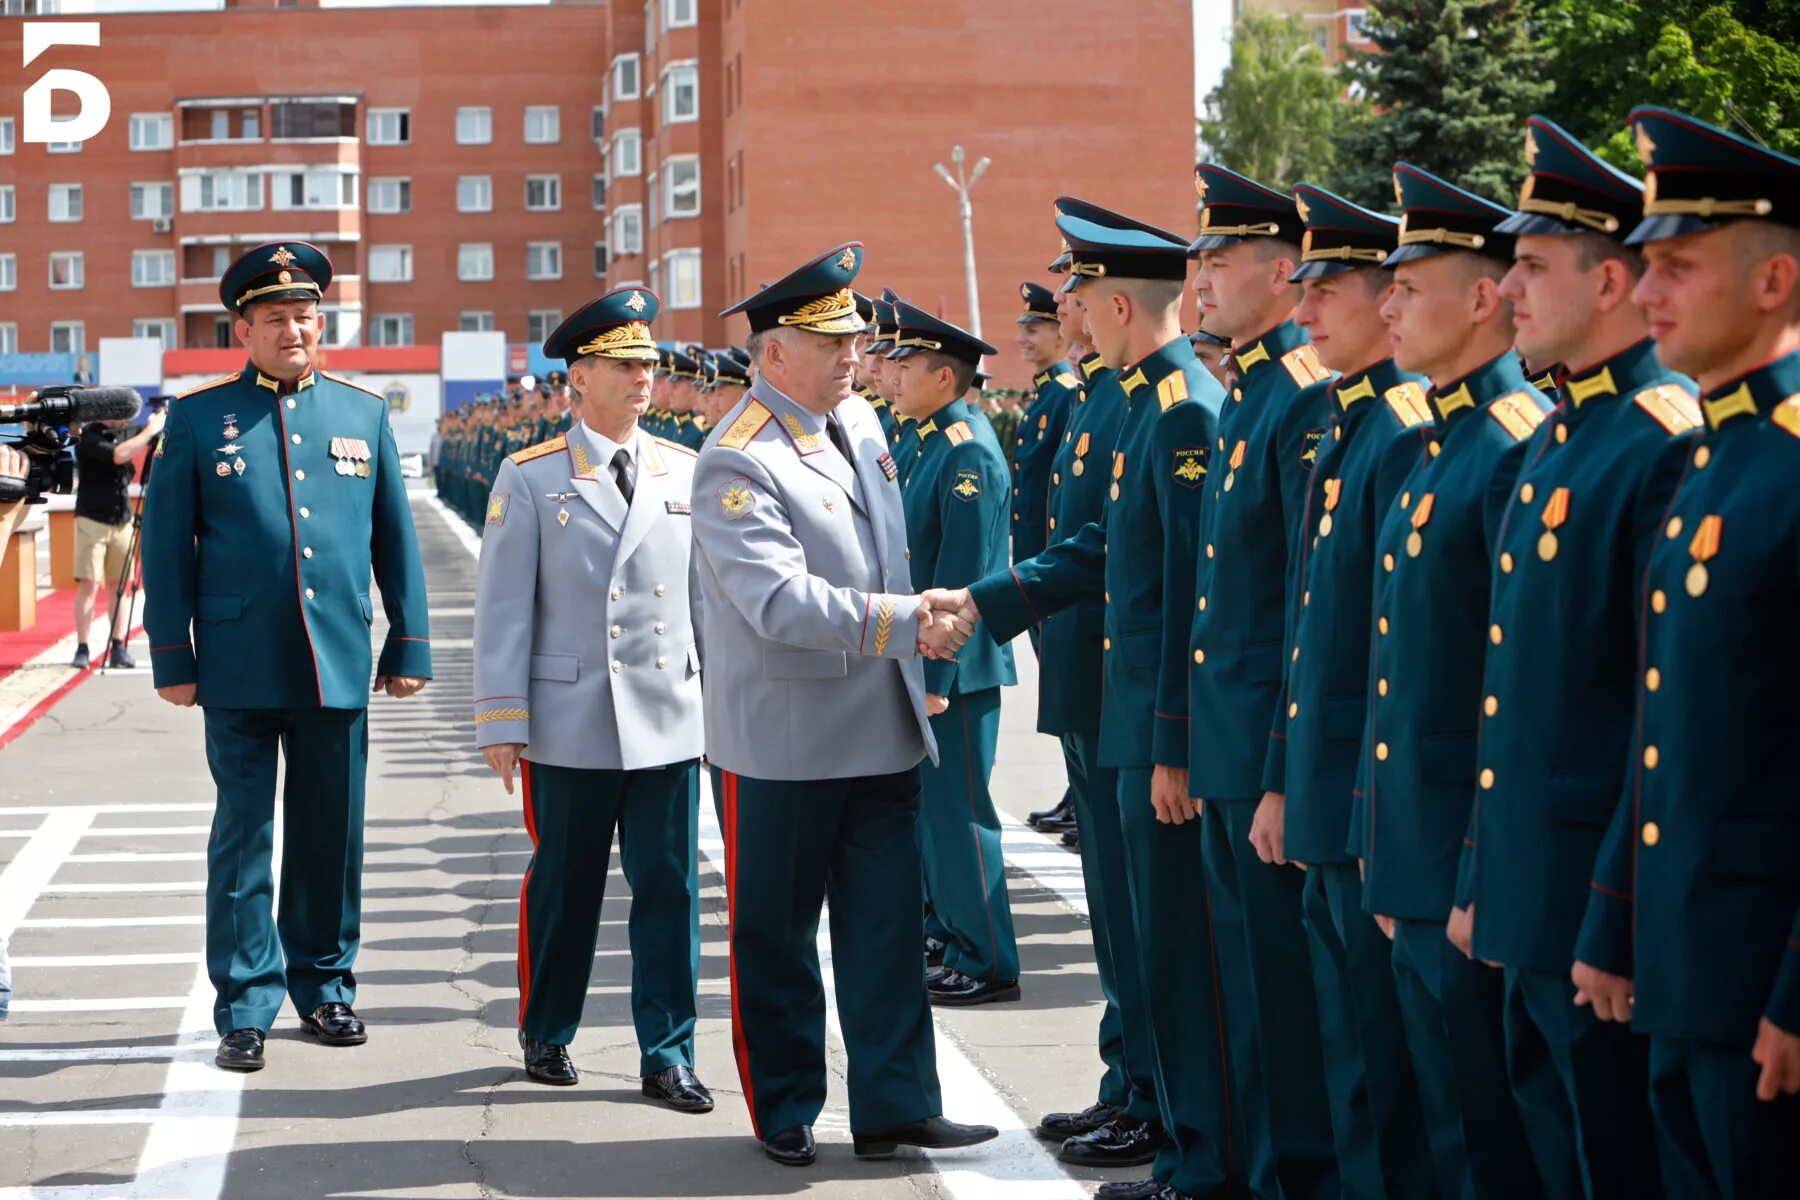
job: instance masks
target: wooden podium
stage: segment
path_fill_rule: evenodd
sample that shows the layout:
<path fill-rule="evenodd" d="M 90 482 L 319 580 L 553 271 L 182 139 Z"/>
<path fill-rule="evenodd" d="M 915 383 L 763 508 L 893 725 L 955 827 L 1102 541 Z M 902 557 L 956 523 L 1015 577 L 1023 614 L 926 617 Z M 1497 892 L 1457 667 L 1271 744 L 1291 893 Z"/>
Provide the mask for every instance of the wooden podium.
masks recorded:
<path fill-rule="evenodd" d="M 36 620 L 36 579 L 37 561 L 35 529 L 21 529 L 14 532 L 0 564 L 0 632 L 15 632 L 32 627 Z"/>
<path fill-rule="evenodd" d="M 53 511 L 48 514 L 48 528 L 52 587 L 55 591 L 75 586 L 74 565 L 76 540 L 75 535 L 75 514 L 72 510 Z"/>

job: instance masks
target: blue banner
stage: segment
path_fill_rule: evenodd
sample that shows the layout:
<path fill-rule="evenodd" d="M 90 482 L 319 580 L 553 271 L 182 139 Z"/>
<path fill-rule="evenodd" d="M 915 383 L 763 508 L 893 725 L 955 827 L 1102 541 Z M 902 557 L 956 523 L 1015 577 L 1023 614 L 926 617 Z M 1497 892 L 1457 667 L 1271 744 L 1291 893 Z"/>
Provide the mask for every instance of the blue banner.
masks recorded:
<path fill-rule="evenodd" d="M 26 387 L 74 383 L 75 356 L 71 354 L 39 353 L 0 354 L 0 386 Z"/>

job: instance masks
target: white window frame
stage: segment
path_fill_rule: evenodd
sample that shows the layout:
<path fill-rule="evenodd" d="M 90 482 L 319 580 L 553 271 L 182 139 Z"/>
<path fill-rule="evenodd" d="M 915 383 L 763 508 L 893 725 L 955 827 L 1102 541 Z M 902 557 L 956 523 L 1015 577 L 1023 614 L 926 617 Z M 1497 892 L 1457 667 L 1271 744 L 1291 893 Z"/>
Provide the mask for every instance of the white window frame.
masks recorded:
<path fill-rule="evenodd" d="M 132 287 L 137 288 L 157 288 L 174 286 L 177 280 L 175 254 L 172 249 L 133 250 L 131 269 Z M 150 264 L 156 264 L 155 269 L 151 268 Z"/>
<path fill-rule="evenodd" d="M 490 310 L 462 310 L 458 317 L 458 332 L 487 332 L 494 331 L 494 313 Z"/>
<path fill-rule="evenodd" d="M 614 56 L 609 72 L 609 93 L 612 101 L 634 101 L 642 98 L 642 56 L 634 51 Z M 628 67 L 631 85 L 628 90 L 624 85 Z"/>
<path fill-rule="evenodd" d="M 0 185 L 0 224 L 9 224 L 16 222 L 16 186 L 11 184 Z"/>
<path fill-rule="evenodd" d="M 182 176 L 182 186 L 178 198 L 182 211 L 217 212 L 237 212 L 260 211 L 264 206 L 264 174 L 261 170 L 233 168 L 216 168 Z M 205 203 L 205 191 L 210 183 L 214 194 L 214 203 Z M 227 203 L 219 203 L 221 189 L 232 194 L 225 197 Z M 192 187 L 187 186 L 191 179 Z"/>
<path fill-rule="evenodd" d="M 15 322 L 0 322 L 0 355 L 9 355 L 18 353 L 18 328 Z"/>
<path fill-rule="evenodd" d="M 661 73 L 658 88 L 662 103 L 662 120 L 665 125 L 697 122 L 699 118 L 700 101 L 699 96 L 699 70 L 697 60 L 685 60 L 667 64 Z M 675 78 L 678 74 L 684 77 L 687 84 L 691 86 L 691 108 L 685 112 L 677 112 L 677 100 L 682 94 L 684 84 L 679 84 Z"/>
<path fill-rule="evenodd" d="M 613 210 L 609 223 L 609 242 L 615 257 L 628 257 L 644 253 L 644 227 L 642 206 L 637 204 L 619 206 Z M 635 232 L 633 236 L 627 236 L 626 231 L 628 224 Z"/>
<path fill-rule="evenodd" d="M 670 309 L 696 309 L 702 306 L 702 251 L 696 247 L 685 247 L 667 251 L 663 257 L 663 279 L 665 287 L 659 294 L 663 299 L 664 306 Z M 678 280 L 678 267 L 683 274 Z"/>
<path fill-rule="evenodd" d="M 485 106 L 463 106 L 456 109 L 455 126 L 455 140 L 458 145 L 486 145 L 492 143 L 492 108 Z M 464 120 L 479 121 L 481 128 L 477 131 L 469 131 L 469 136 L 465 136 Z"/>
<path fill-rule="evenodd" d="M 0 155 L 13 155 L 16 151 L 16 123 L 15 118 L 8 116 L 0 117 Z"/>
<path fill-rule="evenodd" d="M 129 150 L 141 152 L 165 151 L 172 149 L 174 144 L 173 115 L 167 112 L 131 113 L 129 120 Z"/>
<path fill-rule="evenodd" d="M 175 320 L 171 318 L 134 318 L 132 337 L 155 337 L 166 351 L 179 348 L 178 333 Z M 156 326 L 156 332 L 147 331 L 150 326 Z"/>
<path fill-rule="evenodd" d="M 397 146 L 410 145 L 410 108 L 372 108 L 367 111 L 365 121 L 365 140 L 368 145 Z M 378 136 L 378 129 L 385 129 L 385 120 L 378 125 L 378 118 L 396 118 L 396 137 Z"/>
<path fill-rule="evenodd" d="M 525 144 L 538 145 L 559 144 L 560 140 L 560 106 L 529 106 L 524 109 L 523 130 L 523 139 Z M 534 118 L 540 123 L 547 122 L 548 130 L 540 130 L 537 136 L 533 135 Z"/>
<path fill-rule="evenodd" d="M 594 211 L 604 211 L 608 206 L 606 196 L 608 190 L 609 180 L 607 174 L 599 171 L 592 176 L 592 188 L 597 190 L 599 197 L 598 201 L 593 203 L 592 207 Z"/>
<path fill-rule="evenodd" d="M 657 38 L 660 10 L 660 0 L 644 0 L 645 47 L 644 52 L 646 59 L 653 56 Z"/>
<path fill-rule="evenodd" d="M 414 278 L 414 257 L 412 244 L 383 244 L 368 246 L 367 263 L 368 281 L 372 283 L 411 283 Z M 396 265 L 391 274 L 385 264 L 379 270 L 377 264 L 378 255 L 389 259 Z"/>
<path fill-rule="evenodd" d="M 526 211 L 539 212 L 547 212 L 560 211 L 562 207 L 561 178 L 559 174 L 526 175 L 525 182 L 524 207 Z M 544 187 L 547 195 L 538 203 L 533 204 L 532 193 L 534 186 Z"/>
<path fill-rule="evenodd" d="M 414 328 L 413 314 L 409 313 L 373 314 L 369 319 L 369 346 L 410 346 L 414 344 Z M 384 322 L 402 322 L 396 329 L 400 336 L 390 338 L 384 335 Z"/>
<path fill-rule="evenodd" d="M 458 177 L 456 195 L 457 211 L 464 213 L 476 213 L 491 212 L 493 208 L 493 188 L 491 175 L 465 175 Z M 473 204 L 465 205 L 463 191 L 465 184 L 478 185 L 484 190 L 485 204 Z"/>
<path fill-rule="evenodd" d="M 359 175 L 358 169 L 326 164 L 296 169 L 282 169 L 271 172 L 269 200 L 271 211 L 347 211 L 356 209 Z M 297 204 L 291 200 L 293 181 L 298 176 L 302 183 L 302 200 Z M 314 185 L 320 189 L 319 195 L 329 194 L 329 198 L 321 203 L 314 202 Z"/>
<path fill-rule="evenodd" d="M 527 342 L 542 344 L 562 323 L 564 318 L 561 310 L 529 310 L 528 315 Z"/>
<path fill-rule="evenodd" d="M 560 280 L 563 276 L 562 242 L 529 242 L 526 246 L 525 273 L 526 280 L 537 281 Z M 534 274 L 533 269 L 534 256 L 539 260 L 539 270 Z M 547 264 L 543 260 L 547 257 L 553 257 L 553 264 Z M 553 265 L 553 270 L 545 269 Z"/>
<path fill-rule="evenodd" d="M 697 24 L 697 0 L 663 0 L 663 26 L 665 30 L 693 26 Z"/>
<path fill-rule="evenodd" d="M 49 255 L 49 269 L 48 274 L 50 290 L 81 290 L 85 285 L 85 261 L 83 251 L 56 251 Z M 59 260 L 72 265 L 71 275 L 75 282 L 60 284 L 55 282 Z"/>
<path fill-rule="evenodd" d="M 82 152 L 84 143 L 79 141 L 72 142 L 52 142 L 46 143 L 46 154 L 77 154 Z"/>
<path fill-rule="evenodd" d="M 608 163 L 608 174 L 612 179 L 639 177 L 643 172 L 643 146 L 641 129 L 634 127 L 618 129 L 613 135 Z M 625 151 L 629 146 L 629 156 Z"/>
<path fill-rule="evenodd" d="M 607 277 L 610 268 L 611 260 L 609 245 L 607 241 L 595 241 L 594 248 L 595 278 L 603 279 Z M 601 261 L 603 255 L 607 264 L 602 268 Z"/>
<path fill-rule="evenodd" d="M 402 215 L 412 212 L 411 195 L 411 180 L 409 176 L 370 177 L 365 190 L 367 211 L 371 214 L 384 215 Z M 378 198 L 390 187 L 394 193 L 394 203 L 377 203 Z"/>
<path fill-rule="evenodd" d="M 693 218 L 701 215 L 701 165 L 699 155 L 684 155 L 666 158 L 663 164 L 662 199 L 664 220 Z M 676 167 L 689 167 L 693 169 L 691 189 L 684 189 L 678 193 L 675 181 Z M 677 207 L 678 196 L 690 190 L 692 195 L 691 207 Z"/>
<path fill-rule="evenodd" d="M 60 352 L 78 355 L 85 354 L 87 350 L 85 334 L 85 322 L 80 320 L 72 321 L 53 321 L 50 325 L 50 348 L 52 353 L 59 353 L 55 348 L 58 331 L 72 332 L 71 349 Z"/>
<path fill-rule="evenodd" d="M 134 220 L 159 220 L 172 218 L 174 214 L 174 184 L 169 181 L 133 181 L 129 187 L 130 216 Z M 153 193 L 167 202 L 158 205 L 156 211 L 150 211 L 149 206 L 143 202 Z"/>
<path fill-rule="evenodd" d="M 457 270 L 457 279 L 462 282 L 488 282 L 494 279 L 494 258 L 493 245 L 489 243 L 463 243 L 458 245 Z M 471 267 L 467 256 L 477 252 L 485 261 L 485 270 L 478 266 Z"/>
<path fill-rule="evenodd" d="M 83 185 L 79 183 L 52 183 L 47 187 L 48 220 L 53 223 L 80 223 L 84 217 L 84 194 Z M 60 198 L 61 215 L 58 214 Z"/>
<path fill-rule="evenodd" d="M 17 290 L 17 257 L 15 253 L 0 253 L 0 292 L 9 292 Z"/>

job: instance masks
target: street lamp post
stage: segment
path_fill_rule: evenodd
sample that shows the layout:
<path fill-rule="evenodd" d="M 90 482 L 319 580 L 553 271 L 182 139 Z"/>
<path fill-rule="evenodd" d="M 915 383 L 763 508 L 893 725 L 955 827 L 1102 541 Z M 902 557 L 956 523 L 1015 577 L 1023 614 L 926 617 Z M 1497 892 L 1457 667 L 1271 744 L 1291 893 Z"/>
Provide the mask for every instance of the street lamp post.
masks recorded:
<path fill-rule="evenodd" d="M 965 156 L 963 145 L 957 144 L 952 147 L 951 158 L 956 169 L 954 175 L 941 162 L 933 164 L 933 169 L 958 194 L 965 253 L 965 272 L 972 333 L 978 338 L 982 337 L 981 313 L 979 301 L 972 219 L 971 190 L 990 163 L 990 158 L 982 156 L 966 174 L 964 170 Z"/>

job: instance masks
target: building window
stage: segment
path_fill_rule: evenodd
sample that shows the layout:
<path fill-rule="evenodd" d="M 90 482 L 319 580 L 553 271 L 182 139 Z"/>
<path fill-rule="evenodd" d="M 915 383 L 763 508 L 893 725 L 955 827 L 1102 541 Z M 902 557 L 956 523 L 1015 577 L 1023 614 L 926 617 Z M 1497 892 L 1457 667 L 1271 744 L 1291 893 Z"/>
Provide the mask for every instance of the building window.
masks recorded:
<path fill-rule="evenodd" d="M 85 334 L 85 324 L 81 321 L 51 322 L 50 331 L 51 353 L 79 355 L 86 353 Z"/>
<path fill-rule="evenodd" d="M 594 243 L 594 274 L 596 278 L 603 278 L 607 275 L 608 267 L 608 246 L 605 241 Z"/>
<path fill-rule="evenodd" d="M 1364 27 L 1366 23 L 1366 9 L 1349 9 L 1344 13 L 1347 24 L 1347 41 L 1363 42 L 1368 40 Z"/>
<path fill-rule="evenodd" d="M 665 124 L 698 121 L 698 67 L 692 62 L 669 64 L 662 74 L 660 89 Z"/>
<path fill-rule="evenodd" d="M 277 140 L 304 140 L 326 138 L 349 138 L 355 135 L 355 103 L 309 101 L 271 101 L 272 135 Z"/>
<path fill-rule="evenodd" d="M 607 205 L 607 176 L 603 173 L 597 173 L 592 178 L 592 206 L 596 211 L 605 209 Z"/>
<path fill-rule="evenodd" d="M 532 280 L 553 280 L 562 278 L 561 244 L 557 242 L 527 243 L 526 268 L 526 278 Z"/>
<path fill-rule="evenodd" d="M 410 177 L 388 177 L 384 178 L 372 178 L 369 182 L 367 192 L 368 211 L 372 214 L 402 214 L 411 212 L 411 200 Z"/>
<path fill-rule="evenodd" d="M 470 145 L 483 145 L 492 143 L 492 132 L 491 109 L 487 107 L 459 107 L 456 113 L 455 135 L 457 144 Z"/>
<path fill-rule="evenodd" d="M 17 265 L 16 254 L 0 254 L 0 291 L 15 291 L 17 287 Z"/>
<path fill-rule="evenodd" d="M 410 143 L 410 112 L 406 109 L 370 109 L 368 113 L 366 138 L 370 145 L 405 145 Z"/>
<path fill-rule="evenodd" d="M 688 309 L 701 307 L 701 251 L 697 248 L 685 248 L 670 251 L 664 257 L 664 304 L 671 309 Z"/>
<path fill-rule="evenodd" d="M 368 255 L 368 274 L 371 282 L 386 283 L 409 282 L 413 279 L 413 255 L 411 245 L 369 246 Z"/>
<path fill-rule="evenodd" d="M 725 65 L 724 87 L 725 99 L 725 116 L 730 117 L 734 111 L 734 65 L 728 61 Z"/>
<path fill-rule="evenodd" d="M 80 222 L 83 216 L 83 199 L 82 184 L 52 184 L 49 188 L 49 220 L 53 222 Z"/>
<path fill-rule="evenodd" d="M 527 342 L 542 344 L 562 323 L 564 314 L 559 310 L 532 310 L 528 314 Z"/>
<path fill-rule="evenodd" d="M 667 159 L 664 164 L 664 217 L 670 219 L 698 216 L 701 210 L 700 185 L 700 160 L 694 156 Z"/>
<path fill-rule="evenodd" d="M 409 346 L 413 344 L 413 318 L 411 314 L 386 314 L 372 316 L 370 328 L 370 344 L 374 346 Z"/>
<path fill-rule="evenodd" d="M 72 142 L 50 142 L 46 144 L 46 153 L 53 154 L 73 154 L 80 153 L 83 147 L 83 143 L 78 141 Z"/>
<path fill-rule="evenodd" d="M 176 337 L 176 323 L 173 319 L 163 318 L 141 319 L 133 320 L 132 336 L 138 338 L 153 338 L 159 341 L 165 350 L 178 348 Z"/>
<path fill-rule="evenodd" d="M 11 117 L 0 117 L 0 155 L 11 155 L 15 153 L 16 144 L 15 139 L 15 119 Z"/>
<path fill-rule="evenodd" d="M 617 55 L 613 60 L 611 75 L 611 99 L 616 102 L 640 99 L 641 93 L 640 56 L 634 53 Z"/>
<path fill-rule="evenodd" d="M 221 279 L 230 266 L 233 256 L 230 248 L 223 246 L 213 247 L 211 279 Z"/>
<path fill-rule="evenodd" d="M 696 11 L 697 7 L 696 0 L 664 0 L 664 29 L 670 29 L 695 25 L 697 20 Z"/>
<path fill-rule="evenodd" d="M 491 244 L 465 244 L 460 245 L 458 251 L 458 279 L 467 282 L 479 282 L 492 280 L 494 276 L 494 265 L 493 248 Z"/>
<path fill-rule="evenodd" d="M 643 6 L 645 29 L 645 57 L 652 57 L 655 47 L 658 29 L 658 6 L 659 0 L 645 0 Z"/>
<path fill-rule="evenodd" d="M 254 211 L 262 208 L 263 175 L 259 172 L 229 169 L 216 169 L 183 176 L 181 182 L 181 199 L 183 211 Z"/>
<path fill-rule="evenodd" d="M 16 188 L 12 185 L 0 186 L 0 223 L 13 223 L 16 219 Z"/>
<path fill-rule="evenodd" d="M 133 113 L 129 120 L 129 146 L 132 151 L 154 151 L 171 149 L 173 145 L 173 118 L 171 113 Z"/>
<path fill-rule="evenodd" d="M 135 220 L 166 219 L 173 215 L 173 184 L 166 182 L 132 183 L 130 190 L 130 206 L 131 218 Z"/>
<path fill-rule="evenodd" d="M 660 296 L 662 292 L 661 273 L 661 264 L 659 260 L 651 259 L 648 264 L 648 288 Z"/>
<path fill-rule="evenodd" d="M 532 175 L 525 178 L 525 207 L 527 211 L 557 211 L 561 208 L 560 185 L 560 175 Z"/>
<path fill-rule="evenodd" d="M 494 314 L 490 311 L 464 311 L 459 314 L 459 332 L 489 332 L 494 330 Z"/>
<path fill-rule="evenodd" d="M 643 254 L 643 226 L 641 205 L 627 205 L 620 207 L 613 213 L 609 240 L 614 254 L 622 256 Z"/>
<path fill-rule="evenodd" d="M 492 210 L 492 182 L 490 176 L 462 176 L 458 178 L 457 189 L 457 207 L 459 212 L 487 212 Z"/>
<path fill-rule="evenodd" d="M 560 109 L 555 106 L 535 106 L 524 109 L 524 141 L 528 144 L 554 144 L 560 141 Z"/>
<path fill-rule="evenodd" d="M 10 355 L 18 353 L 17 324 L 10 323 L 0 323 L 0 355 Z"/>
<path fill-rule="evenodd" d="M 228 317 L 215 317 L 213 328 L 214 332 L 213 345 L 215 349 L 232 349 L 236 347 L 233 324 L 233 319 Z"/>
<path fill-rule="evenodd" d="M 240 115 L 240 137 L 244 140 L 260 140 L 260 111 L 255 109 L 244 110 Z"/>
<path fill-rule="evenodd" d="M 176 279 L 175 256 L 173 250 L 133 251 L 132 258 L 132 286 L 141 288 L 174 286 Z"/>
<path fill-rule="evenodd" d="M 355 208 L 357 200 L 357 174 L 352 170 L 335 167 L 326 167 L 297 171 L 276 171 L 272 178 L 271 206 L 274 211 L 309 210 L 338 210 Z"/>
<path fill-rule="evenodd" d="M 645 187 L 646 194 L 644 208 L 647 218 L 649 230 L 657 229 L 661 212 L 660 201 L 660 176 L 653 172 L 647 176 Z"/>
<path fill-rule="evenodd" d="M 605 139 L 606 109 L 603 105 L 593 107 L 591 111 L 590 128 L 590 137 L 598 144 L 603 144 Z"/>
<path fill-rule="evenodd" d="M 636 128 L 618 130 L 614 135 L 608 173 L 615 178 L 638 177 L 642 172 L 642 143 L 640 130 Z"/>
<path fill-rule="evenodd" d="M 54 290 L 75 290 L 84 287 L 84 255 L 80 252 L 53 252 L 49 257 L 49 287 Z"/>

